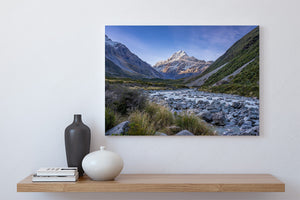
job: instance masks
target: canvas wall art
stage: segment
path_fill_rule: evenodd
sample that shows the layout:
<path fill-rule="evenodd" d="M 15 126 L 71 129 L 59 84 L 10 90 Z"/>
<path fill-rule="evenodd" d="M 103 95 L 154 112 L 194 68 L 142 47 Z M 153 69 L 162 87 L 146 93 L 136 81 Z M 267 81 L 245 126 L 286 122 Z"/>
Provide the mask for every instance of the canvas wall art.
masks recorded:
<path fill-rule="evenodd" d="M 110 136 L 250 136 L 259 136 L 259 26 L 255 25 L 251 26 L 245 26 L 105 26 L 105 135 Z"/>

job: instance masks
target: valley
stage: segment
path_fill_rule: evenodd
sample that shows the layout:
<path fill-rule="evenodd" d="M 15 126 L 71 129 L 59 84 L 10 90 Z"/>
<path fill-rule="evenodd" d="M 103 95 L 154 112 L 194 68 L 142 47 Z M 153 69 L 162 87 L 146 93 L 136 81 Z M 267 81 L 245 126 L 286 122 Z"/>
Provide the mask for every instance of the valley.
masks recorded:
<path fill-rule="evenodd" d="M 214 61 L 207 61 L 190 56 L 183 50 L 177 51 L 165 60 L 159 61 L 152 66 L 133 53 L 124 44 L 111 40 L 106 34 L 105 39 L 105 56 L 106 110 L 109 117 L 106 135 L 162 135 L 215 135 L 230 136 L 259 135 L 259 27 L 256 27 L 233 44 L 224 54 Z M 166 116 L 166 120 L 162 115 L 158 117 L 156 113 Z M 151 110 L 155 110 L 154 114 Z"/>

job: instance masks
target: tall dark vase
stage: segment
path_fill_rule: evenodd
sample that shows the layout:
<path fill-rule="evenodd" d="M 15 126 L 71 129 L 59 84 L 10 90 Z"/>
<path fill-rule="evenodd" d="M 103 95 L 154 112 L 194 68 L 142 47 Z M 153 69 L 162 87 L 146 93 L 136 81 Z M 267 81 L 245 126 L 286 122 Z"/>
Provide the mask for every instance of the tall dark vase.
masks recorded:
<path fill-rule="evenodd" d="M 69 167 L 78 167 L 79 175 L 81 176 L 83 175 L 82 162 L 83 158 L 89 153 L 90 149 L 90 143 L 91 135 L 89 127 L 82 122 L 81 115 L 74 115 L 74 119 L 73 123 L 68 126 L 65 130 L 65 147 L 66 151 L 67 161 Z"/>

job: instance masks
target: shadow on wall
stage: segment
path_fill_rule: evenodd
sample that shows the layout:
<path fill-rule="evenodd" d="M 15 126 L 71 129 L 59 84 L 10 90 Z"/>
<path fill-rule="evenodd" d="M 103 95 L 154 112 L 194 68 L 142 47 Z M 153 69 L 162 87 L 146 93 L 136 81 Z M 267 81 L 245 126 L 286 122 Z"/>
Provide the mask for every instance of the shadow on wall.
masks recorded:
<path fill-rule="evenodd" d="M 104 131 L 104 127 L 100 126 L 99 127 L 99 122 L 104 121 L 104 120 L 99 119 L 99 121 L 94 121 L 89 123 L 89 126 L 91 130 L 91 139 L 90 152 L 96 151 L 99 150 L 100 146 L 106 146 L 106 140 Z"/>

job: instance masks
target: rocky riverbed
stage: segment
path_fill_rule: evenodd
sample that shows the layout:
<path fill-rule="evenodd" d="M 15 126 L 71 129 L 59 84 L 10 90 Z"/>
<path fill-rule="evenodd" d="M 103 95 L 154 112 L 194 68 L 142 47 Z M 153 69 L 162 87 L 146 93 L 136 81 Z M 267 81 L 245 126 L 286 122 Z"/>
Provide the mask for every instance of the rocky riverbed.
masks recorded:
<path fill-rule="evenodd" d="M 154 90 L 144 91 L 150 101 L 166 106 L 173 112 L 179 113 L 184 111 L 193 113 L 200 117 L 212 126 L 213 126 L 216 131 L 219 135 L 259 135 L 259 99 L 235 95 L 205 92 L 194 89 L 181 89 L 179 90 Z"/>

